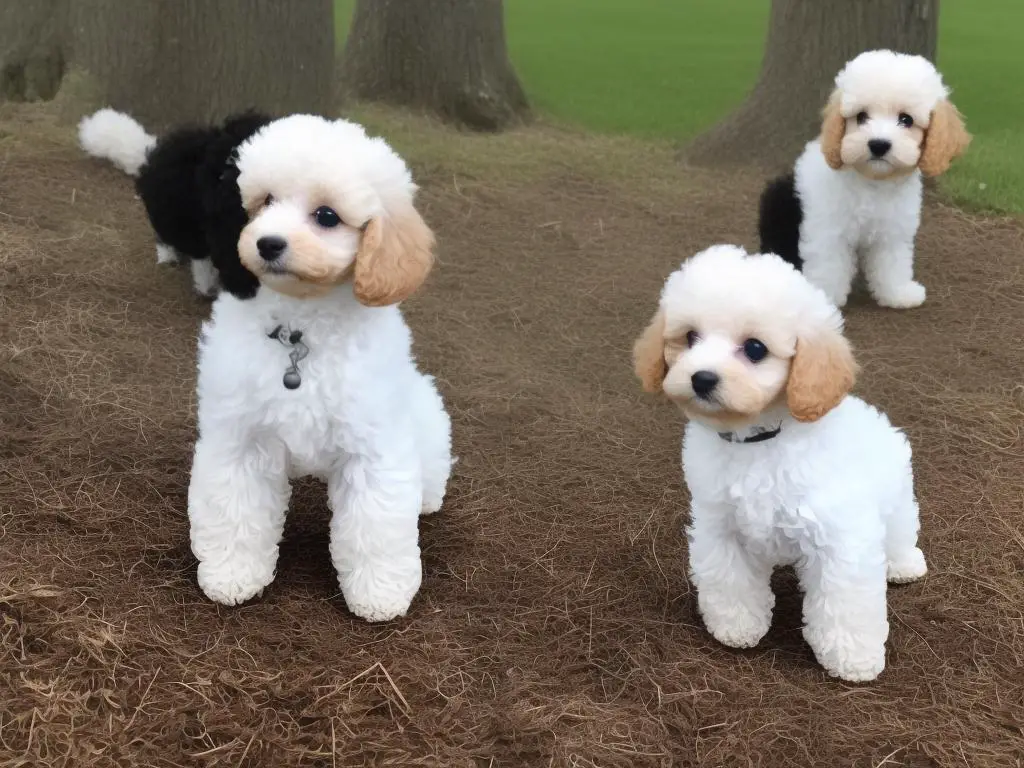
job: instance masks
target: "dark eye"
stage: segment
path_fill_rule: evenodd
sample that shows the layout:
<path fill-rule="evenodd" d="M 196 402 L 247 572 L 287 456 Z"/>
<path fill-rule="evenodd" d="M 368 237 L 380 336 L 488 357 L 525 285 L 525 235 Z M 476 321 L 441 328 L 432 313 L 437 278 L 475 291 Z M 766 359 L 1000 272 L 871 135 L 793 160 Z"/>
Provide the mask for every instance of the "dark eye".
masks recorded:
<path fill-rule="evenodd" d="M 750 338 L 745 341 L 743 345 L 743 352 L 750 361 L 756 363 L 764 359 L 768 354 L 768 350 L 765 344 L 759 340 L 754 338 Z"/>
<path fill-rule="evenodd" d="M 699 340 L 699 336 L 696 331 L 691 330 L 687 332 L 686 337 L 687 346 L 692 347 L 696 345 Z"/>
<path fill-rule="evenodd" d="M 869 117 L 867 111 L 860 111 L 856 116 L 856 121 L 858 125 L 862 125 L 867 122 Z"/>
<path fill-rule="evenodd" d="M 339 216 L 332 208 L 325 206 L 321 206 L 314 211 L 313 215 L 318 225 L 325 228 L 332 228 L 341 224 L 341 220 Z"/>
<path fill-rule="evenodd" d="M 908 114 L 904 113 L 900 113 L 898 117 L 898 121 L 899 125 L 905 128 L 911 128 L 914 124 L 914 119 Z"/>
<path fill-rule="evenodd" d="M 264 206 L 270 206 L 274 201 L 274 199 L 272 195 L 268 193 L 265 198 L 264 202 Z"/>

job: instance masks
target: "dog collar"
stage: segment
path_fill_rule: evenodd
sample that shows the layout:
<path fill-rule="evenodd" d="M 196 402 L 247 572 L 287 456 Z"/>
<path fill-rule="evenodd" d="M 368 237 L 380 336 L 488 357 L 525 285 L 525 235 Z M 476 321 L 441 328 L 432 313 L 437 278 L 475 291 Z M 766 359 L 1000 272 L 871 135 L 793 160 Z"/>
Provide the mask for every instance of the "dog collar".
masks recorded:
<path fill-rule="evenodd" d="M 732 443 L 758 443 L 772 439 L 779 435 L 781 431 L 781 425 L 774 429 L 770 429 L 763 427 L 754 427 L 751 434 L 744 438 L 740 438 L 736 433 L 730 432 L 719 432 L 718 435 L 722 440 Z"/>
<path fill-rule="evenodd" d="M 297 364 L 309 354 L 309 348 L 303 341 L 303 331 L 286 329 L 283 325 L 278 325 L 268 333 L 268 338 L 276 340 L 285 346 L 291 348 L 289 354 L 290 363 L 283 376 L 283 384 L 286 389 L 293 390 L 298 388 L 301 384 L 301 376 Z"/>

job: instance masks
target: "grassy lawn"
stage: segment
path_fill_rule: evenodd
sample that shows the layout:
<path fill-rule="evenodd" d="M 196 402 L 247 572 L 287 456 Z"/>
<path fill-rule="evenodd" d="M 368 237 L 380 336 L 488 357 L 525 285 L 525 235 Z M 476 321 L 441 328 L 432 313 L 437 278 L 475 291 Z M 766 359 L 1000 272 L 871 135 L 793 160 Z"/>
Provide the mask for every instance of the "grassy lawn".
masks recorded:
<path fill-rule="evenodd" d="M 939 61 L 947 81 L 954 90 L 953 99 L 965 116 L 975 139 L 968 153 L 959 160 L 945 180 L 946 187 L 958 201 L 970 207 L 1024 213 L 1024 3 L 1019 0 L 946 0 L 942 5 L 940 20 Z"/>
<path fill-rule="evenodd" d="M 646 138 L 684 141 L 710 125 L 741 101 L 753 83 L 759 66 L 769 3 L 765 0 L 506 0 L 507 33 L 512 58 L 535 109 L 555 119 L 601 132 L 629 134 Z M 976 140 L 943 182 L 956 201 L 973 208 L 1024 213 L 1024 3 L 1020 0 L 945 0 L 940 21 L 940 65 Z M 343 40 L 354 0 L 338 0 L 338 39 Z"/>

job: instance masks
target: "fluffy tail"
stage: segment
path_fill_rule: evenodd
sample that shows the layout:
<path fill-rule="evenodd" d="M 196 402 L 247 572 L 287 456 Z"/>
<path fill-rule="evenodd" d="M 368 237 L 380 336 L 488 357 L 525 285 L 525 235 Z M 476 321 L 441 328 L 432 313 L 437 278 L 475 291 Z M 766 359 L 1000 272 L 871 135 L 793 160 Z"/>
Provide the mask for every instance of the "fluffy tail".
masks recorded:
<path fill-rule="evenodd" d="M 132 176 L 137 176 L 141 167 L 145 162 L 147 154 L 156 142 L 156 138 L 148 134 L 141 124 L 128 115 L 106 107 L 83 119 L 79 124 L 78 132 L 81 146 L 90 155 L 110 161 L 124 172 Z"/>

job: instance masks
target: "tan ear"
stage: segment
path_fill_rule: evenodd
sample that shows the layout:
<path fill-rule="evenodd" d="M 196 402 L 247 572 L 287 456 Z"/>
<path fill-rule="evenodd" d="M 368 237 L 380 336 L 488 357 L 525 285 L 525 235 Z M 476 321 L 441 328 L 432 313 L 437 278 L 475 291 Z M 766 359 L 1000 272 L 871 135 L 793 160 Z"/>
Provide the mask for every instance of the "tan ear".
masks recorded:
<path fill-rule="evenodd" d="M 933 111 L 929 125 L 925 133 L 922 152 L 917 166 L 925 176 L 934 177 L 942 174 L 948 169 L 953 159 L 963 154 L 972 140 L 964 125 L 962 117 L 956 107 L 949 100 L 943 100 L 938 103 Z"/>
<path fill-rule="evenodd" d="M 434 235 L 415 209 L 410 207 L 397 215 L 388 215 L 371 218 L 365 227 L 355 261 L 354 278 L 354 292 L 358 301 L 367 306 L 383 306 L 397 303 L 404 300 L 420 287 L 426 278 L 433 264 Z"/>
<path fill-rule="evenodd" d="M 838 90 L 833 92 L 823 111 L 823 118 L 820 136 L 820 144 L 827 163 L 832 168 L 839 171 L 842 167 L 841 147 L 846 128 L 846 120 L 841 113 L 840 102 L 841 96 Z"/>
<path fill-rule="evenodd" d="M 809 339 L 799 339 L 791 366 L 786 391 L 788 409 L 799 422 L 810 422 L 818 420 L 838 405 L 852 389 L 858 369 L 849 344 L 837 330 Z"/>
<path fill-rule="evenodd" d="M 634 367 L 636 374 L 640 379 L 644 390 L 651 393 L 660 392 L 667 371 L 667 367 L 664 356 L 664 333 L 665 321 L 663 312 L 659 310 L 654 316 L 650 323 L 634 343 L 633 352 Z"/>

